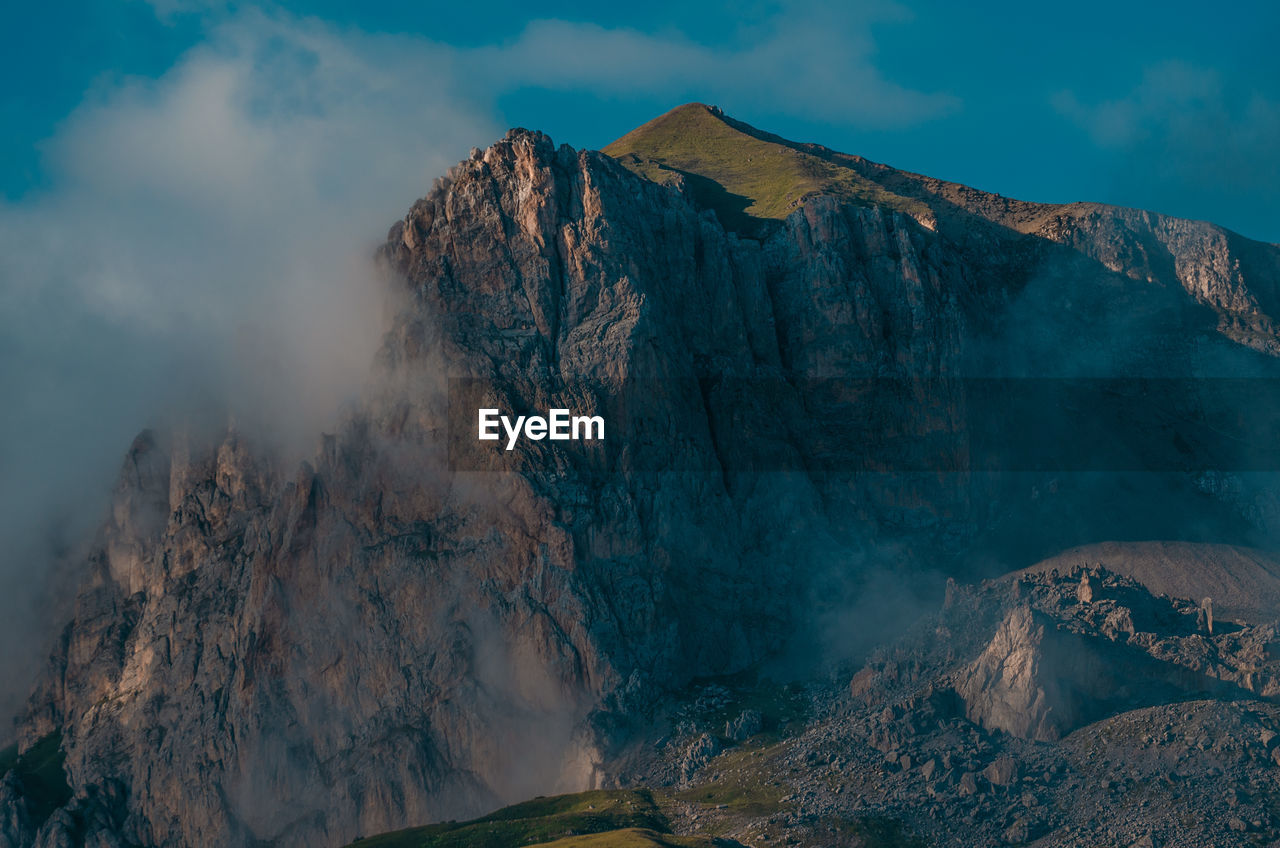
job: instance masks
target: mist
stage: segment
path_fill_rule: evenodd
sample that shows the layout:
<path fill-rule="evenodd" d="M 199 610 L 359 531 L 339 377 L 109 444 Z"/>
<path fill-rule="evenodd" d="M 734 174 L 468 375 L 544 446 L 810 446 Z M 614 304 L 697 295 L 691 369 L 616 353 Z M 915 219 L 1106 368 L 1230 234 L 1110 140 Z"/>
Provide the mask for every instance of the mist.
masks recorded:
<path fill-rule="evenodd" d="M 0 508 L 1 641 L 25 649 L 4 651 L 0 711 L 16 712 L 58 615 L 75 575 L 49 580 L 58 562 L 71 569 L 77 549 L 105 515 L 107 497 L 129 443 L 140 429 L 184 419 L 217 428 L 230 424 L 291 455 L 304 456 L 343 406 L 359 392 L 386 324 L 389 291 L 372 266 L 372 252 L 392 221 L 429 187 L 432 177 L 496 134 L 493 124 L 449 96 L 449 61 L 412 41 L 335 32 L 318 23 L 275 18 L 253 13 L 224 22 L 157 81 L 130 79 L 102 85 L 65 121 L 43 151 L 52 179 L 48 190 L 0 207 Z"/>

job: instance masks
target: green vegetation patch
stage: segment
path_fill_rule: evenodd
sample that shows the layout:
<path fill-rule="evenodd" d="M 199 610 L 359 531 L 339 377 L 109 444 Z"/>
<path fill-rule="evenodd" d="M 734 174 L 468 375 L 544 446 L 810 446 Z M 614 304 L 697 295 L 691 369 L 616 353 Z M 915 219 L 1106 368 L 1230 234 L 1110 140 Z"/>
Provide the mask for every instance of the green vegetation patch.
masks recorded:
<path fill-rule="evenodd" d="M 737 122 L 728 122 L 716 109 L 697 103 L 681 106 L 640 127 L 604 148 L 604 152 L 638 174 L 667 185 L 682 175 L 699 204 L 714 210 L 726 228 L 759 233 L 763 221 L 783 219 L 812 195 L 832 195 L 864 205 L 879 206 L 918 215 L 929 215 L 929 208 L 920 201 L 894 194 L 836 159 L 817 156 Z"/>
<path fill-rule="evenodd" d="M 714 848 L 715 843 L 710 839 L 702 837 L 683 837 L 655 832 L 651 830 L 630 828 L 597 834 L 572 837 L 541 844 L 535 848 Z"/>
<path fill-rule="evenodd" d="M 23 793 L 29 803 L 32 819 L 37 826 L 44 823 L 55 810 L 63 806 L 70 800 L 72 792 L 67 780 L 64 766 L 65 756 L 61 749 L 62 735 L 57 731 L 44 737 L 24 753 L 18 754 L 16 744 L 0 752 L 0 776 L 15 770 L 23 788 Z"/>
<path fill-rule="evenodd" d="M 648 791 L 598 790 L 582 793 L 535 799 L 502 809 L 487 816 L 467 822 L 439 824 L 393 832 L 356 841 L 352 846 L 362 848 L 510 848 L 560 842 L 573 837 L 631 830 L 640 833 L 666 834 L 670 825 Z M 632 841 L 584 843 L 599 846 L 662 845 L 681 846 L 680 842 L 652 842 L 635 842 L 646 837 L 622 833 L 616 839 Z"/>

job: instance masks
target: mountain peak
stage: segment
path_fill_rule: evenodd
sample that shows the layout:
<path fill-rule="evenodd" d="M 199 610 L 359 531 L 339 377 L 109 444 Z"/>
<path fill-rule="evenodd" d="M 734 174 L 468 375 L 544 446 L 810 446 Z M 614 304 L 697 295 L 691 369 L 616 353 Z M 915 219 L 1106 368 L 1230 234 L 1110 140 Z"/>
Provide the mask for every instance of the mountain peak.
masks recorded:
<path fill-rule="evenodd" d="M 769 219 L 782 219 L 816 195 L 833 195 L 866 205 L 880 206 L 909 214 L 931 227 L 932 216 L 928 206 L 917 199 L 889 191 L 860 172 L 857 166 L 867 162 L 860 157 L 837 154 L 817 145 L 792 142 L 725 115 L 718 107 L 696 102 L 681 105 L 639 127 L 605 147 L 603 151 L 641 175 L 664 184 L 683 182 L 701 203 L 714 210 L 728 228 L 757 232 Z"/>
<path fill-rule="evenodd" d="M 602 150 L 629 169 L 661 184 L 683 183 L 703 206 L 713 209 L 728 228 L 751 234 L 761 233 L 771 219 L 782 219 L 815 196 L 834 196 L 845 202 L 905 213 L 929 229 L 954 230 L 957 234 L 990 224 L 1006 235 L 1036 233 L 1059 216 L 1078 217 L 1105 208 L 1097 203 L 1049 204 L 1021 201 L 880 164 L 860 156 L 835 151 L 818 144 L 792 141 L 728 116 L 718 107 L 696 102 L 681 105 L 622 136 Z"/>

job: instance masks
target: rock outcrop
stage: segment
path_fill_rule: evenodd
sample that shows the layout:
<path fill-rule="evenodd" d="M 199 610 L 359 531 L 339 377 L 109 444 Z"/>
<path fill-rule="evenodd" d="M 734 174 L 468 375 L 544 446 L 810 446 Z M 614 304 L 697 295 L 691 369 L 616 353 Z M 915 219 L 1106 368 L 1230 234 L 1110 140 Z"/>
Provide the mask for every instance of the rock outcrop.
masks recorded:
<path fill-rule="evenodd" d="M 1110 572 L 1077 568 L 1065 578 L 1054 572 L 1027 572 L 1016 585 L 1030 587 L 1030 598 L 1010 608 L 981 654 L 956 674 L 953 686 L 965 705 L 966 717 L 988 730 L 1005 732 L 1023 739 L 1053 742 L 1085 724 L 1134 707 L 1210 694 L 1251 693 L 1268 699 L 1280 693 L 1275 664 L 1269 660 L 1266 647 L 1274 631 L 1274 624 L 1231 628 L 1232 638 L 1224 638 L 1206 621 L 1201 604 L 1152 598 L 1138 583 Z M 1079 595 L 1084 579 L 1092 586 L 1089 597 Z"/>

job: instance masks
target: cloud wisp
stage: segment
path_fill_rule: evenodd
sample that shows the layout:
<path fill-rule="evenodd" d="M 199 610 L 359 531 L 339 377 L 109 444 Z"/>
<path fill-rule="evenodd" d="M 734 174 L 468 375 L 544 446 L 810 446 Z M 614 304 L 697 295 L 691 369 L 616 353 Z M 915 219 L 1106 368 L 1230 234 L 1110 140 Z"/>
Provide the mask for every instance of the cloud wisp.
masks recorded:
<path fill-rule="evenodd" d="M 495 136 L 497 127 L 452 95 L 450 58 L 410 40 L 337 32 L 319 23 L 247 14 L 217 24 L 208 38 L 158 80 L 133 79 L 92 93 L 45 148 L 54 187 L 0 209 L 0 383 L 6 413 L 0 419 L 0 582 L 9 598 L 0 635 L 5 644 L 33 644 L 30 656 L 8 651 L 0 674 L 14 685 L 0 705 L 11 713 L 37 655 L 48 564 L 61 548 L 96 525 L 125 449 L 138 429 L 185 409 L 222 409 L 258 427 L 263 438 L 307 448 L 363 383 L 382 333 L 385 299 L 368 260 L 387 225 L 473 144 Z"/>
<path fill-rule="evenodd" d="M 875 64 L 874 25 L 909 20 L 908 11 L 896 4 L 875 2 L 846 7 L 827 7 L 823 4 L 786 5 L 760 27 L 749 29 L 731 46 L 708 46 L 675 33 L 653 34 L 627 28 L 607 28 L 591 23 L 549 19 L 531 21 L 514 42 L 462 51 L 458 59 L 486 90 L 499 91 L 514 84 L 607 96 L 640 95 L 678 100 L 713 97 L 731 111 L 738 106 L 804 118 L 875 129 L 907 127 L 953 113 L 961 107 L 959 98 L 947 92 L 923 92 L 902 86 L 886 78 Z"/>

